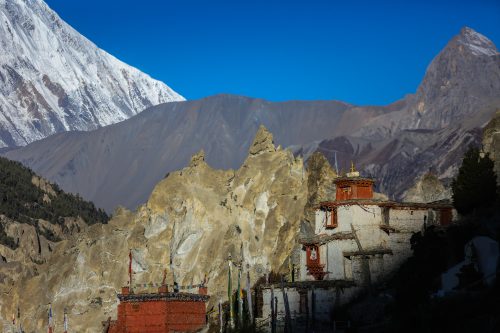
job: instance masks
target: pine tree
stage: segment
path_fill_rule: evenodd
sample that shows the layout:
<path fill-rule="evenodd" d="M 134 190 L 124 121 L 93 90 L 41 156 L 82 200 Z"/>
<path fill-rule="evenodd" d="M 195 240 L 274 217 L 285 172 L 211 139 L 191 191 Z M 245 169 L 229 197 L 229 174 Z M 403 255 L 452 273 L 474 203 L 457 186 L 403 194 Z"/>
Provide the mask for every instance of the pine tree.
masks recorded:
<path fill-rule="evenodd" d="M 469 214 L 478 209 L 493 205 L 497 199 L 498 191 L 496 183 L 496 175 L 494 169 L 494 164 L 487 153 L 482 157 L 478 148 L 470 147 L 464 156 L 458 175 L 452 182 L 453 198 L 453 205 L 460 214 L 465 215 Z"/>

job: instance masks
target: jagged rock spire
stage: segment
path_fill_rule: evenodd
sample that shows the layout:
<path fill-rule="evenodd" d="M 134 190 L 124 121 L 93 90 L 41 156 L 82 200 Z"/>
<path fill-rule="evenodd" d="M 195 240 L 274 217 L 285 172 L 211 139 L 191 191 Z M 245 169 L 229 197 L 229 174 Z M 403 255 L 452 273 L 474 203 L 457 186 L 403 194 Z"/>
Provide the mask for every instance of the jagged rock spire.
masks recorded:
<path fill-rule="evenodd" d="M 276 151 L 274 144 L 273 137 L 272 133 L 269 132 L 265 126 L 261 125 L 260 126 L 257 132 L 254 140 L 249 150 L 249 155 L 257 155 L 264 152 L 272 152 Z"/>
<path fill-rule="evenodd" d="M 190 163 L 189 166 L 191 167 L 195 167 L 199 165 L 205 161 L 205 153 L 203 149 L 191 157 Z"/>
<path fill-rule="evenodd" d="M 493 42 L 483 35 L 477 32 L 471 28 L 465 26 L 461 29 L 460 33 L 456 38 L 459 44 L 466 46 L 474 55 L 480 56 L 484 55 L 489 56 L 493 56 L 498 54 L 496 47 Z"/>

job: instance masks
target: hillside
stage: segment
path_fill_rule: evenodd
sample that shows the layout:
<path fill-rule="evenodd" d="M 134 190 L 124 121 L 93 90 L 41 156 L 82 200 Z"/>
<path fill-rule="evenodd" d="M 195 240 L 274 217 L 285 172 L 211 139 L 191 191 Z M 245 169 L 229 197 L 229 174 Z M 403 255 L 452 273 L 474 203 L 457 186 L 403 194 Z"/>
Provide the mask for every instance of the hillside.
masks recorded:
<path fill-rule="evenodd" d="M 333 101 L 304 102 L 298 101 L 275 103 L 263 100 L 231 95 L 216 95 L 199 100 L 168 103 L 153 107 L 124 122 L 89 132 L 74 132 L 62 133 L 34 143 L 22 149 L 5 153 L 7 157 L 24 163 L 70 192 L 77 193 L 111 212 L 119 204 L 131 209 L 146 201 L 153 188 L 167 173 L 181 168 L 187 164 L 193 154 L 203 149 L 208 163 L 216 168 L 238 168 L 246 157 L 246 153 L 260 124 L 264 124 L 275 136 L 278 143 L 284 147 L 293 144 L 303 143 L 329 136 L 332 131 L 343 132 L 343 120 L 360 125 L 368 121 L 371 115 L 380 114 L 379 110 L 362 113 L 350 112 L 349 104 Z"/>
<path fill-rule="evenodd" d="M 77 196 L 63 192 L 56 184 L 52 184 L 37 176 L 29 169 L 16 162 L 5 159 L 0 157 L 0 213 L 11 219 L 24 223 L 32 224 L 36 219 L 43 219 L 54 224 L 62 224 L 65 217 L 71 216 L 80 217 L 88 224 L 101 223 L 106 223 L 108 219 L 107 214 L 102 210 L 95 208 L 94 204 L 84 200 Z"/>
<path fill-rule="evenodd" d="M 3 296 L 2 307 L 6 299 L 12 302 L 12 287 L 23 278 L 37 276 L 45 263 L 51 259 L 55 248 L 77 234 L 81 234 L 91 225 L 99 225 L 106 224 L 109 218 L 104 211 L 98 209 L 90 202 L 84 201 L 80 197 L 63 192 L 57 185 L 53 184 L 38 176 L 29 169 L 16 162 L 0 157 L 0 284 Z"/>
<path fill-rule="evenodd" d="M 167 103 L 153 107 L 124 122 L 86 133 L 80 132 L 62 133 L 6 153 L 7 158 L 20 161 L 48 179 L 57 182 L 64 190 L 79 194 L 110 212 L 120 204 L 132 209 L 145 201 L 156 183 L 167 174 L 184 166 L 195 152 L 204 149 L 208 163 L 219 168 L 238 168 L 243 162 L 255 132 L 261 123 L 273 133 L 277 144 L 292 148 L 295 154 L 308 158 L 314 151 L 321 151 L 334 166 L 336 154 L 339 168 L 345 170 L 353 159 L 363 173 L 378 179 L 377 190 L 386 193 L 393 198 L 399 198 L 421 177 L 431 169 L 441 181 L 448 182 L 454 174 L 467 146 L 481 142 L 481 129 L 490 119 L 500 104 L 500 56 L 494 45 L 485 37 L 469 28 L 463 28 L 431 63 L 416 93 L 387 106 L 357 106 L 335 101 L 305 101 L 271 102 L 260 99 L 226 95 L 217 95 L 194 101 Z"/>
<path fill-rule="evenodd" d="M 38 245 L 34 244 L 21 244 L 17 230 L 31 229 L 35 232 L 38 239 L 42 237 L 49 242 L 57 242 L 64 238 L 67 233 L 73 232 L 72 228 L 79 229 L 81 225 L 89 225 L 97 223 L 107 223 L 109 218 L 104 211 L 95 207 L 93 203 L 84 200 L 78 196 L 63 192 L 57 185 L 50 183 L 44 179 L 39 177 L 29 169 L 16 162 L 0 157 L 0 244 L 14 250 L 21 247 L 21 251 L 28 251 Z"/>

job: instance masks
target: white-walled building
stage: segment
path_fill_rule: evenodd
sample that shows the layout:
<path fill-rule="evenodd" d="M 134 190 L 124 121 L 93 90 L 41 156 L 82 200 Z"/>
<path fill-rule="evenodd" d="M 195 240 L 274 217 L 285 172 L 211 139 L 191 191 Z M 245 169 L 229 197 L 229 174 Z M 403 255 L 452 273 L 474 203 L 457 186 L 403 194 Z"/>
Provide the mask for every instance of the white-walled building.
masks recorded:
<path fill-rule="evenodd" d="M 336 200 L 319 203 L 315 209 L 314 233 L 303 237 L 299 241 L 301 245 L 300 262 L 296 281 L 286 284 L 286 288 L 292 317 L 307 314 L 308 318 L 312 317 L 312 291 L 315 290 L 314 301 L 323 300 L 314 307 L 316 321 L 329 320 L 334 307 L 348 303 L 360 292 L 388 278 L 412 253 L 410 241 L 412 235 L 431 225 L 446 225 L 452 222 L 453 212 L 451 204 L 443 203 L 403 203 L 391 201 L 375 200 L 373 194 L 373 179 L 360 177 L 358 172 L 352 170 L 347 176 L 335 179 L 336 191 Z M 263 317 L 270 314 L 271 286 L 263 288 Z M 279 316 L 283 300 L 281 290 L 275 290 L 280 286 L 274 286 L 274 296 L 277 300 Z"/>

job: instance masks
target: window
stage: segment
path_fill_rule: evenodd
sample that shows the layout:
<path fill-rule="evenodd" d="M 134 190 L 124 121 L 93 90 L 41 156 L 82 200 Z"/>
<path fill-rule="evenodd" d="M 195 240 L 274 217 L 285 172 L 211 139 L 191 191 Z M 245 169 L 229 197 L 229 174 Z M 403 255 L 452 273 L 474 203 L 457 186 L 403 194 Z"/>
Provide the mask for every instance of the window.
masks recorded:
<path fill-rule="evenodd" d="M 342 190 L 344 194 L 344 200 L 350 199 L 352 194 L 352 190 L 350 186 L 346 186 L 348 187 L 343 187 Z"/>
<path fill-rule="evenodd" d="M 319 247 L 316 245 L 309 245 L 311 246 L 307 246 L 306 251 L 307 266 L 311 266 L 318 265 L 320 262 L 319 255 Z"/>
<path fill-rule="evenodd" d="M 325 227 L 328 229 L 336 228 L 338 226 L 337 219 L 337 209 L 335 208 L 331 208 L 330 210 L 326 212 L 326 220 Z"/>

